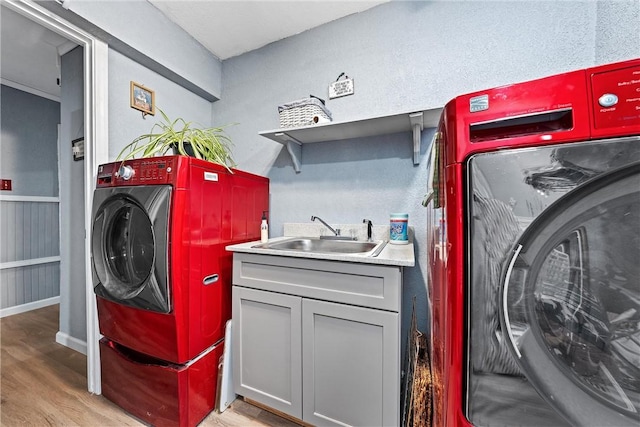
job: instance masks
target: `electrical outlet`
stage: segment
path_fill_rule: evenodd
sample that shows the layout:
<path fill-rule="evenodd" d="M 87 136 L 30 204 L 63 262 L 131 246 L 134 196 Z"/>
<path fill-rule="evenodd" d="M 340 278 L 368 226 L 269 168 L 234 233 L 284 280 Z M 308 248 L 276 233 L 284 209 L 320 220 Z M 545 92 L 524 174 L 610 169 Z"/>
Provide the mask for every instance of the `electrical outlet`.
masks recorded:
<path fill-rule="evenodd" d="M 9 179 L 0 179 L 0 191 L 12 191 L 12 181 Z"/>
<path fill-rule="evenodd" d="M 354 94 L 354 83 L 353 79 L 347 78 L 342 80 L 338 80 L 334 82 L 329 85 L 329 98 L 331 99 L 345 96 Z"/>

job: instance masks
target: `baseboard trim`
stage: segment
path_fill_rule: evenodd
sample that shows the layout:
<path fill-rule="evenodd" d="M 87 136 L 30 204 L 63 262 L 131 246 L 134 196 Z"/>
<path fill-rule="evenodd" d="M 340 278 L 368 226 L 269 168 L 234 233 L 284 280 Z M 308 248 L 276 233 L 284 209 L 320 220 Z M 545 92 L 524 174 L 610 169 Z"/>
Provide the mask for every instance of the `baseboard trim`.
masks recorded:
<path fill-rule="evenodd" d="M 242 398 L 245 402 L 251 405 L 255 406 L 268 412 L 272 413 L 288 420 L 303 427 L 313 427 L 313 425 L 306 422 L 284 412 L 277 410 L 259 402 L 253 400 L 249 398 L 243 397 Z"/>
<path fill-rule="evenodd" d="M 87 355 L 87 345 L 86 341 L 82 341 L 67 334 L 59 331 L 56 335 L 56 342 L 78 352 L 83 353 L 81 354 Z"/>
<path fill-rule="evenodd" d="M 60 302 L 60 296 L 49 298 L 28 303 L 10 307 L 5 308 L 0 310 L 0 318 L 16 314 L 18 314 L 45 307 L 61 303 Z"/>

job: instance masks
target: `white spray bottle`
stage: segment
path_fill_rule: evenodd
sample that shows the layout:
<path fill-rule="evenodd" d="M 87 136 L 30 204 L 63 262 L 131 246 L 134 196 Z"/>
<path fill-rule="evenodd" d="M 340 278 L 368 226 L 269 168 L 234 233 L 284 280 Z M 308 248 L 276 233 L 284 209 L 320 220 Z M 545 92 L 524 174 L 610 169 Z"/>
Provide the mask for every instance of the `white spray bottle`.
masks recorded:
<path fill-rule="evenodd" d="M 261 242 L 264 243 L 268 242 L 269 237 L 268 228 L 267 217 L 266 212 L 268 211 L 263 211 L 261 225 Z"/>

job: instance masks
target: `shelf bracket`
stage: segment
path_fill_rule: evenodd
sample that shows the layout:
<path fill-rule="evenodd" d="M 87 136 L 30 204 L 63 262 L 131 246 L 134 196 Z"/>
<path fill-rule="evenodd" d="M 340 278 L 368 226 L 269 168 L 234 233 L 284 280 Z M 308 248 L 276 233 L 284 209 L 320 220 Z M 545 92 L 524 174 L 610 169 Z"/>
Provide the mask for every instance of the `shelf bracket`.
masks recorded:
<path fill-rule="evenodd" d="M 302 154 L 301 143 L 287 134 L 283 132 L 281 133 L 277 133 L 273 136 L 277 137 L 280 142 L 284 144 L 291 158 L 295 172 L 300 174 L 301 168 L 301 160 Z"/>
<path fill-rule="evenodd" d="M 421 131 L 424 129 L 423 112 L 409 114 L 409 118 L 413 132 L 413 161 L 414 165 L 418 165 L 420 162 L 421 138 Z"/>

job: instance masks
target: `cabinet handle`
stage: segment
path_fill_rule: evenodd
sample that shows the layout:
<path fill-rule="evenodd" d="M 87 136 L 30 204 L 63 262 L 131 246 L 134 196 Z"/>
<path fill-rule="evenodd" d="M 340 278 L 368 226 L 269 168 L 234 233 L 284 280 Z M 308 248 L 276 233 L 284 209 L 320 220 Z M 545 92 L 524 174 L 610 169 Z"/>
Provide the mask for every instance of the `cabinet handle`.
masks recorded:
<path fill-rule="evenodd" d="M 219 279 L 219 275 L 217 274 L 212 274 L 214 275 L 207 276 L 203 279 L 203 283 L 205 286 L 208 285 L 212 284 L 218 281 Z"/>

